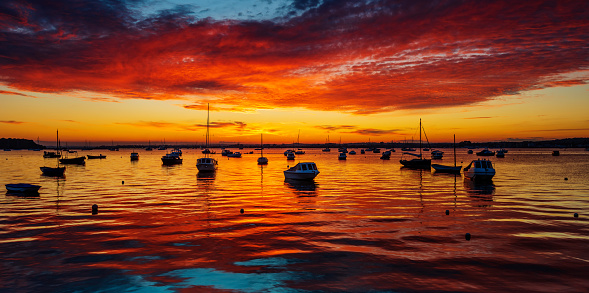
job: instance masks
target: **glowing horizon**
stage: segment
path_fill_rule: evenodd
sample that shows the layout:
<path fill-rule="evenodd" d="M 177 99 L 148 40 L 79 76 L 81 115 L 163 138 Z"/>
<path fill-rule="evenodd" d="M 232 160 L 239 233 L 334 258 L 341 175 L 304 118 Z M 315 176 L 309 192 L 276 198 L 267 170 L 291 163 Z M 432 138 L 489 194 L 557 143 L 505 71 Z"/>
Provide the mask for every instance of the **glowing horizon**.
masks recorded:
<path fill-rule="evenodd" d="M 61 141 L 82 142 L 203 142 L 206 128 L 206 105 L 211 103 L 211 142 L 227 141 L 253 144 L 259 142 L 259 133 L 265 133 L 265 143 L 324 143 L 329 135 L 331 142 L 402 141 L 416 135 L 420 117 L 431 142 L 450 142 L 454 133 L 459 141 L 497 141 L 544 140 L 573 137 L 589 137 L 588 100 L 589 60 L 589 19 L 587 5 L 579 1 L 472 2 L 452 1 L 425 3 L 410 1 L 238 1 L 221 5 L 215 2 L 172 1 L 154 6 L 150 2 L 50 1 L 19 2 L 10 0 L 0 4 L 0 87 L 0 137 L 24 138 L 52 142 L 58 128 Z"/>

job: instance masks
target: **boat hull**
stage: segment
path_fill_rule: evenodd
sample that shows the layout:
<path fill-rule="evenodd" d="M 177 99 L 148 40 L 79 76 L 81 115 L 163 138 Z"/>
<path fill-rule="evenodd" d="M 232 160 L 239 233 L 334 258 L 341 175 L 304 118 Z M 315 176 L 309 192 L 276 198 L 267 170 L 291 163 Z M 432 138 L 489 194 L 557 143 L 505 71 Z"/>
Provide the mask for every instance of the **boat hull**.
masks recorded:
<path fill-rule="evenodd" d="M 259 157 L 257 161 L 259 165 L 263 165 L 268 164 L 268 158 L 264 157 Z"/>
<path fill-rule="evenodd" d="M 289 171 L 287 170 L 282 172 L 284 172 L 285 179 L 294 180 L 311 180 L 315 178 L 319 173 L 319 171 L 311 172 L 303 172 Z"/>
<path fill-rule="evenodd" d="M 37 185 L 18 183 L 20 184 L 6 184 L 5 186 L 8 192 L 15 193 L 37 193 L 41 186 Z"/>
<path fill-rule="evenodd" d="M 465 172 L 464 174 L 465 178 L 476 181 L 491 181 L 495 174 L 495 172 L 477 172 L 471 173 Z"/>
<path fill-rule="evenodd" d="M 42 170 L 42 175 L 47 176 L 55 176 L 57 177 L 62 176 L 64 175 L 65 167 L 40 167 L 41 172 Z"/>
<path fill-rule="evenodd" d="M 77 164 L 82 165 L 80 164 L 85 164 L 85 157 L 78 157 L 74 158 L 65 158 L 59 159 L 60 163 L 63 164 Z"/>
<path fill-rule="evenodd" d="M 461 170 L 462 167 L 460 166 L 455 167 L 451 166 L 447 166 L 438 164 L 431 164 L 431 166 L 436 172 L 447 173 L 460 174 Z"/>
<path fill-rule="evenodd" d="M 183 159 L 179 158 L 179 159 L 161 158 L 162 162 L 165 165 L 169 165 L 182 164 Z"/>
<path fill-rule="evenodd" d="M 97 156 L 93 155 L 87 155 L 87 158 L 90 159 L 102 159 L 106 158 L 106 156 L 100 155 Z"/>
<path fill-rule="evenodd" d="M 408 168 L 423 169 L 430 169 L 431 167 L 431 160 L 427 159 L 414 159 L 410 160 L 400 160 L 400 162 L 403 166 Z"/>

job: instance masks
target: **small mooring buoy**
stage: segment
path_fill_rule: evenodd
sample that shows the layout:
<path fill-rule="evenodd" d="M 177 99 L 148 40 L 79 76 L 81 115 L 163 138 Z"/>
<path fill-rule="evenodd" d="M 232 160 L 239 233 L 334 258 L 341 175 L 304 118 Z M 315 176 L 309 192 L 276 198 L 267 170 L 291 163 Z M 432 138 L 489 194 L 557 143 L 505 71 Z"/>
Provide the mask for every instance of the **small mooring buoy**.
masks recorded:
<path fill-rule="evenodd" d="M 92 207 L 92 213 L 93 215 L 98 213 L 98 205 L 96 204 L 95 203 Z"/>
<path fill-rule="evenodd" d="M 124 181 L 122 181 L 123 186 L 124 185 Z"/>
<path fill-rule="evenodd" d="M 471 234 L 470 233 L 466 233 L 465 235 L 465 239 L 468 241 L 470 241 L 471 237 Z"/>
<path fill-rule="evenodd" d="M 574 217 L 577 218 L 578 218 L 578 213 L 574 213 Z"/>
<path fill-rule="evenodd" d="M 240 213 L 243 214 L 244 213 L 244 209 L 240 209 Z"/>
<path fill-rule="evenodd" d="M 445 213 L 447 215 L 449 215 L 449 210 L 446 210 Z"/>
<path fill-rule="evenodd" d="M 565 181 L 569 179 L 567 178 L 566 176 L 564 179 Z"/>

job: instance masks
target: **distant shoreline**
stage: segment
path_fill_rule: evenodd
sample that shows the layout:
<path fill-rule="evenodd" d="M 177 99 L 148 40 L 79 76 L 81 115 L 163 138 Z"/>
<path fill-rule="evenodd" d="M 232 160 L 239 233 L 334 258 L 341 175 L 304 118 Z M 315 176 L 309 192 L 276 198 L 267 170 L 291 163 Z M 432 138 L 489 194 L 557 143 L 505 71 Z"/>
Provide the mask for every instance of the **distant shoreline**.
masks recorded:
<path fill-rule="evenodd" d="M 485 142 L 475 143 L 468 141 L 463 141 L 456 144 L 456 148 L 563 148 L 589 148 L 589 138 L 568 138 L 555 140 L 539 141 L 505 142 Z M 405 147 L 418 148 L 420 143 L 383 142 L 375 143 L 360 142 L 356 143 L 344 143 L 340 145 L 336 143 L 322 144 L 306 144 L 302 143 L 276 144 L 264 144 L 264 148 L 281 148 L 285 149 L 306 148 L 323 148 L 327 147 L 336 149 L 341 146 L 352 148 L 401 148 Z M 128 149 L 143 149 L 149 146 L 156 150 L 161 146 L 169 148 L 202 148 L 205 144 L 189 143 L 184 144 L 164 145 L 129 144 L 117 145 L 104 145 L 91 147 L 78 145 L 72 145 L 67 148 L 72 149 L 80 149 L 84 150 L 121 148 Z M 34 143 L 34 141 L 25 139 L 1 138 L 0 143 L 0 149 L 45 149 L 54 147 L 48 147 Z M 209 148 L 259 148 L 260 144 L 243 144 L 234 143 L 230 144 L 209 144 Z M 422 148 L 453 148 L 453 143 L 431 143 L 429 144 L 422 142 Z"/>

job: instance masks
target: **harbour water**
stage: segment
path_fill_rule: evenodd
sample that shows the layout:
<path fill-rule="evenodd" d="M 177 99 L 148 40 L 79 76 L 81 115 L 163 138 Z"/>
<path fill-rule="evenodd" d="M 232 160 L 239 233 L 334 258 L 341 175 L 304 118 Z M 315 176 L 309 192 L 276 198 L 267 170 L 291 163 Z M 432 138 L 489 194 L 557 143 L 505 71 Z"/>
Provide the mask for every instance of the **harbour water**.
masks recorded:
<path fill-rule="evenodd" d="M 222 157 L 218 149 L 219 170 L 213 175 L 201 176 L 194 165 L 201 150 L 184 149 L 183 165 L 162 166 L 160 158 L 166 151 L 139 151 L 139 161 L 130 161 L 130 151 L 83 150 L 80 155 L 105 153 L 106 159 L 87 160 L 85 166 L 67 165 L 65 178 L 43 177 L 40 166 L 55 166 L 55 159 L 43 159 L 42 153 L 24 150 L 0 153 L 0 185 L 23 182 L 41 185 L 38 197 L 0 195 L 0 292 L 444 292 L 589 292 L 589 153 L 583 149 L 560 149 L 560 156 L 551 156 L 552 149 L 510 149 L 503 159 L 491 157 L 497 172 L 492 183 L 479 184 L 466 180 L 461 176 L 401 168 L 399 150 L 388 160 L 381 160 L 378 153 L 348 155 L 348 160 L 338 160 L 336 150 L 326 154 L 319 149 L 309 149 L 294 161 L 287 161 L 280 149 L 265 149 L 264 154 L 271 162 L 262 168 L 256 164 L 258 152 L 238 158 Z M 282 171 L 300 161 L 315 161 L 321 173 L 312 183 L 285 182 Z M 477 157 L 459 148 L 457 161 L 464 166 Z M 453 165 L 452 150 L 446 148 L 444 159 L 434 163 Z M 93 204 L 98 205 L 98 214 L 92 214 Z"/>

